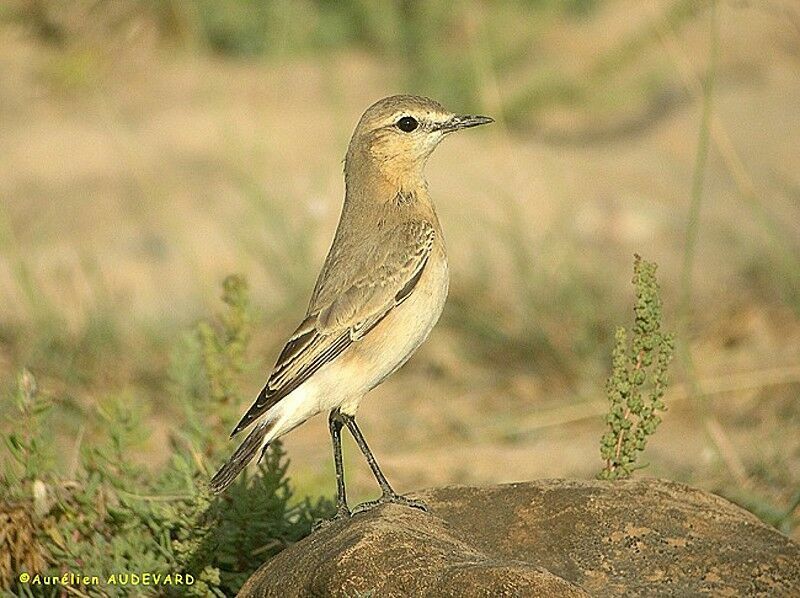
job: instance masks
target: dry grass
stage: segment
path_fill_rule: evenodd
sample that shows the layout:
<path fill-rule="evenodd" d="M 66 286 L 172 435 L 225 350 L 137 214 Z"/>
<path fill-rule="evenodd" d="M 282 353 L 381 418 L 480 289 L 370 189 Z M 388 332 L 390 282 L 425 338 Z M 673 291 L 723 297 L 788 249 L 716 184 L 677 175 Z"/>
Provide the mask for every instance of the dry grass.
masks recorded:
<path fill-rule="evenodd" d="M 25 363 L 63 404 L 66 447 L 103 393 L 124 392 L 151 405 L 154 431 L 163 430 L 172 410 L 160 400 L 168 348 L 177 331 L 214 308 L 220 280 L 231 271 L 247 275 L 260 313 L 260 371 L 249 373 L 242 384 L 256 391 L 282 340 L 297 322 L 334 228 L 342 195 L 341 162 L 351 128 L 364 107 L 382 95 L 407 89 L 392 61 L 347 49 L 318 57 L 239 61 L 168 52 L 153 43 L 120 44 L 104 54 L 91 46 L 56 49 L 37 42 L 18 26 L 0 27 L 0 232 L 0 375 L 4 381 Z M 615 0 L 584 22 L 551 19 L 531 44 L 538 52 L 508 75 L 480 57 L 487 52 L 478 18 L 466 36 L 480 99 L 487 111 L 506 106 L 515 81 L 541 81 L 554 71 L 580 81 L 616 55 L 612 74 L 593 79 L 585 97 L 539 106 L 534 119 L 448 140 L 428 167 L 431 190 L 439 205 L 452 262 L 452 294 L 442 322 L 418 356 L 363 403 L 363 429 L 399 489 L 456 482 L 486 483 L 545 476 L 592 476 L 599 468 L 600 408 L 612 327 L 629 319 L 631 254 L 638 252 L 658 263 L 668 316 L 676 319 L 700 107 L 698 91 L 708 60 L 708 28 L 703 12 L 675 27 L 661 22 L 641 3 Z M 797 281 L 800 229 L 798 30 L 787 20 L 746 5 L 720 4 L 720 52 L 709 158 L 694 266 L 690 337 L 678 340 L 692 347 L 698 380 L 755 380 L 718 389 L 702 384 L 704 399 L 682 394 L 648 449 L 649 474 L 673 477 L 781 511 L 800 484 L 799 380 L 786 374 L 800 366 L 800 288 Z M 327 432 L 321 418 L 297 430 L 286 440 L 295 479 L 307 492 L 333 491 Z M 351 479 L 356 497 L 373 491 L 371 480 L 351 449 Z M 630 55 L 619 52 L 619 42 L 652 30 L 656 31 Z M 653 107 L 652 87 L 677 99 Z M 148 448 L 158 456 L 165 433 L 154 433 Z"/>

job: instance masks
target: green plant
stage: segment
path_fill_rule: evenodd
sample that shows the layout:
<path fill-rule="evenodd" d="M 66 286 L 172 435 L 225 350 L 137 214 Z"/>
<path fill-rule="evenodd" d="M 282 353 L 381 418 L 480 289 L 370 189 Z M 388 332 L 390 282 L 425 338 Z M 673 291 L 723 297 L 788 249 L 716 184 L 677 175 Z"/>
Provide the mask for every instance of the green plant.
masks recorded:
<path fill-rule="evenodd" d="M 633 283 L 636 290 L 635 317 L 631 338 L 624 327 L 617 327 L 612 358 L 612 371 L 606 385 L 609 409 L 606 421 L 608 428 L 601 441 L 601 455 L 606 464 L 598 476 L 604 479 L 617 479 L 629 476 L 636 467 L 637 457 L 645 448 L 648 437 L 654 434 L 661 420 L 659 413 L 666 409 L 662 399 L 668 384 L 667 370 L 674 353 L 674 335 L 662 331 L 662 305 L 659 286 L 656 277 L 656 264 L 642 260 L 640 256 L 635 255 Z"/>
<path fill-rule="evenodd" d="M 102 441 L 75 450 L 75 464 L 57 463 L 54 435 L 49 433 L 50 401 L 36 390 L 35 378 L 26 370 L 20 375 L 17 389 L 5 400 L 15 411 L 24 432 L 9 432 L 4 438 L 12 459 L 0 463 L 0 588 L 21 595 L 59 595 L 63 587 L 19 583 L 19 573 L 56 577 L 67 571 L 97 579 L 66 584 L 80 595 L 167 595 L 232 596 L 261 562 L 309 533 L 314 521 L 333 512 L 329 500 L 295 500 L 288 476 L 288 462 L 280 443 L 274 443 L 252 475 L 243 475 L 223 496 L 214 497 L 207 492 L 208 461 L 221 461 L 230 449 L 227 436 L 240 402 L 234 380 L 248 366 L 246 357 L 252 322 L 245 279 L 236 276 L 225 279 L 222 298 L 228 308 L 213 321 L 203 322 L 181 338 L 172 356 L 170 399 L 179 406 L 172 432 L 171 454 L 166 465 L 153 470 L 135 460 L 149 434 L 149 412 L 136 397 L 120 394 L 96 401 L 94 424 L 103 430 Z M 142 574 L 191 577 L 192 585 L 120 585 L 124 575 Z"/>
<path fill-rule="evenodd" d="M 246 359 L 246 351 L 251 335 L 251 320 L 250 305 L 246 281 L 240 276 L 230 275 L 223 282 L 222 300 L 228 307 L 227 311 L 219 315 L 217 324 L 205 321 L 199 324 L 196 332 L 200 342 L 203 367 L 207 389 L 207 399 L 221 415 L 222 423 L 227 426 L 231 424 L 238 404 L 237 398 L 236 381 L 242 372 L 247 368 Z"/>

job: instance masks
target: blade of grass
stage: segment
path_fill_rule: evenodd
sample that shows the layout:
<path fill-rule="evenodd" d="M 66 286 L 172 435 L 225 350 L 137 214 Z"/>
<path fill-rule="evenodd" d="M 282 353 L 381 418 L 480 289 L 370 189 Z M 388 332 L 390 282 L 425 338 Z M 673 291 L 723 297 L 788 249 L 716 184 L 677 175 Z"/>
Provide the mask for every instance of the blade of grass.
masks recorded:
<path fill-rule="evenodd" d="M 689 213 L 688 213 L 680 287 L 679 322 L 684 342 L 679 344 L 679 353 L 685 372 L 687 381 L 691 384 L 696 395 L 701 397 L 702 391 L 697 383 L 690 343 L 692 284 L 692 276 L 695 260 L 696 248 L 699 236 L 699 227 L 709 146 L 713 101 L 713 93 L 719 54 L 718 41 L 719 37 L 716 0 L 712 0 L 710 22 L 710 61 L 705 83 L 702 87 L 703 98 L 701 119 L 691 189 Z"/>
<path fill-rule="evenodd" d="M 790 303 L 794 310 L 800 314 L 800 254 L 795 241 L 796 235 L 777 217 L 766 207 L 766 203 L 757 190 L 752 178 L 719 117 L 712 113 L 708 124 L 710 139 L 719 153 L 727 170 L 737 187 L 741 199 L 767 234 L 768 239 L 785 273 L 784 282 L 789 285 Z M 684 85 L 697 97 L 704 93 L 703 83 L 691 67 L 691 63 L 686 53 L 682 50 L 673 30 L 662 26 L 660 31 L 662 44 L 670 55 L 675 66 L 684 81 Z"/>

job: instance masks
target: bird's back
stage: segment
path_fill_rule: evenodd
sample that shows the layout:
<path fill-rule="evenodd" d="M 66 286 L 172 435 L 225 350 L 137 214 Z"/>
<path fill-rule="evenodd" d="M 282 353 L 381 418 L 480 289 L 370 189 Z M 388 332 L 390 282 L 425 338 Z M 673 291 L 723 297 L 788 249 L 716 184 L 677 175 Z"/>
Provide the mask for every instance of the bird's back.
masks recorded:
<path fill-rule="evenodd" d="M 354 285 L 384 281 L 395 272 L 402 272 L 403 262 L 413 256 L 414 247 L 424 248 L 424 236 L 432 234 L 434 244 L 440 247 L 438 259 L 447 260 L 441 226 L 427 190 L 423 183 L 420 188 L 398 198 L 398 192 L 386 191 L 376 186 L 375 193 L 385 193 L 389 199 L 358 198 L 348 194 L 344 205 L 333 241 L 316 282 L 307 311 L 307 315 L 323 310 Z M 410 249 L 408 256 L 396 251 L 392 254 L 393 248 Z M 360 203 L 366 201 L 373 203 L 368 209 L 361 209 Z"/>

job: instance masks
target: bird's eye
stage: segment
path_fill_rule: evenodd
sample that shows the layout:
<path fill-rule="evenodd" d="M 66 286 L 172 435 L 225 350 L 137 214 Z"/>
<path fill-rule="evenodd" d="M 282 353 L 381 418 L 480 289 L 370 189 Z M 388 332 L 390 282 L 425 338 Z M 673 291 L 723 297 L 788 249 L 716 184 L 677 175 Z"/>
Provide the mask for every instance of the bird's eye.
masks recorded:
<path fill-rule="evenodd" d="M 414 118 L 410 116 L 404 116 L 397 121 L 396 126 L 401 130 L 405 132 L 411 132 L 415 130 L 419 125 L 418 121 Z"/>

